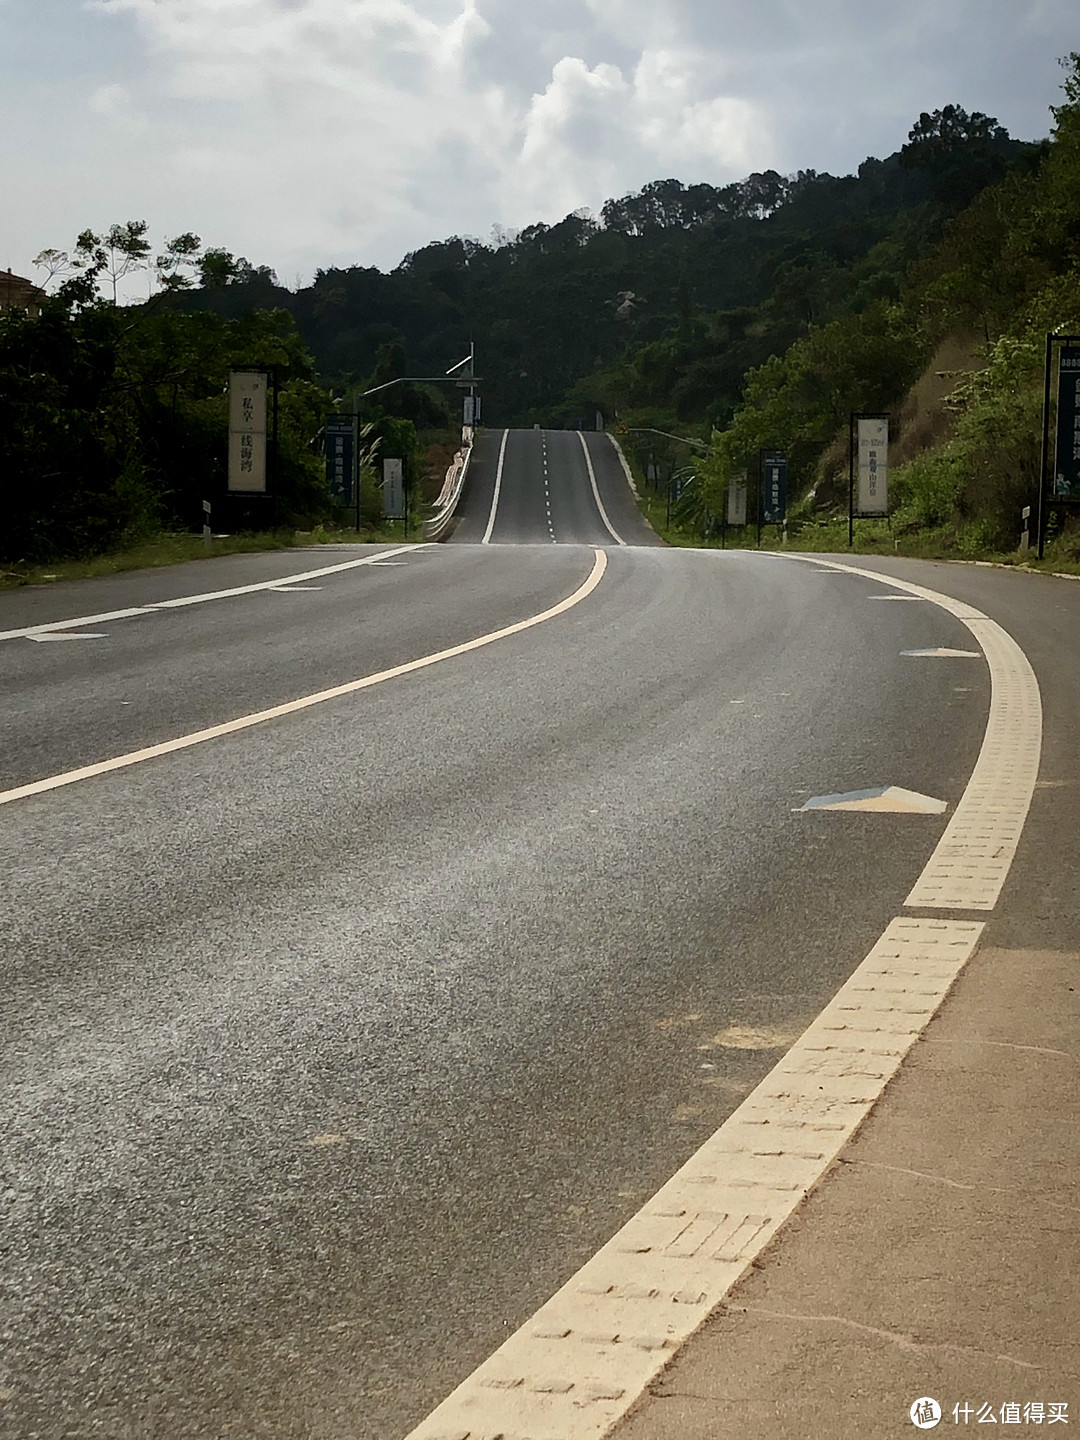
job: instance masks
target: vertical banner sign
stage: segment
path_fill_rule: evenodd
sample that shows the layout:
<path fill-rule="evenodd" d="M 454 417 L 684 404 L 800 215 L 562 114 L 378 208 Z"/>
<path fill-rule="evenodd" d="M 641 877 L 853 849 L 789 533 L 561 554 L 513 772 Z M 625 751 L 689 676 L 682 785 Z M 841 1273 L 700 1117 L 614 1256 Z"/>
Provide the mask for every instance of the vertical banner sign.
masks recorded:
<path fill-rule="evenodd" d="M 888 466 L 889 416 L 885 415 L 857 417 L 858 495 L 856 513 L 861 517 L 888 516 L 887 488 Z"/>
<path fill-rule="evenodd" d="M 229 392 L 229 445 L 228 490 L 235 492 L 266 493 L 266 483 L 268 378 L 266 372 L 251 370 L 231 370 Z"/>
<path fill-rule="evenodd" d="M 1057 439 L 1052 494 L 1054 501 L 1080 501 L 1080 346 L 1066 345 L 1060 349 L 1057 402 Z"/>
<path fill-rule="evenodd" d="M 385 458 L 383 462 L 383 516 L 389 519 L 404 519 L 406 514 L 403 478 L 403 463 L 401 459 Z"/>
<path fill-rule="evenodd" d="M 734 527 L 744 527 L 747 522 L 747 478 L 745 472 L 730 478 L 727 496 L 727 525 Z"/>
<path fill-rule="evenodd" d="M 780 524 L 784 522 L 786 515 L 787 461 L 784 453 L 767 451 L 763 454 L 762 501 L 762 522 Z"/>
<path fill-rule="evenodd" d="M 326 475 L 327 485 L 334 502 L 342 506 L 352 506 L 354 502 L 354 488 L 356 449 L 356 420 L 354 416 L 337 415 L 327 417 L 324 428 Z"/>

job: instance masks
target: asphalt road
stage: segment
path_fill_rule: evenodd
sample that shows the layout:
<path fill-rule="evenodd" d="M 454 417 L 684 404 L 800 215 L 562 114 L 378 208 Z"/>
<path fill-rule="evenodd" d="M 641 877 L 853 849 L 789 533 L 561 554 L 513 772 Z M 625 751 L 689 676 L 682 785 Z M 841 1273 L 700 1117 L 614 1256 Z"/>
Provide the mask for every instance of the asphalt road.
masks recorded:
<path fill-rule="evenodd" d="M 488 646 L 206 744 L 0 806 L 0 987 L 3 1015 L 0 1433 L 18 1438 L 397 1440 L 567 1277 L 712 1132 L 851 972 L 900 905 L 948 817 L 795 813 L 807 796 L 892 783 L 955 803 L 977 753 L 989 701 L 984 662 L 903 658 L 905 648 L 971 645 L 962 625 L 922 602 L 881 603 L 888 586 L 765 555 L 666 550 L 635 519 L 595 436 L 594 470 L 611 525 L 653 546 L 606 542 L 576 435 L 510 432 L 491 546 L 459 543 L 488 522 L 501 435 L 485 436 L 456 542 L 303 582 L 322 589 L 251 593 L 92 625 L 99 640 L 0 640 L 2 787 L 17 786 L 401 664 L 539 613 L 576 590 L 596 563 L 585 539 L 610 546 L 600 586 L 575 609 Z M 250 556 L 0 597 L 0 632 L 268 580 L 377 551 Z M 1022 579 L 952 570 L 992 614 L 999 590 Z M 1029 627 L 1047 608 L 1047 580 L 1008 594 Z M 536 503 L 546 448 L 555 544 Z"/>
<path fill-rule="evenodd" d="M 538 429 L 483 432 L 479 438 L 470 465 L 460 515 L 449 543 L 530 544 L 567 544 L 656 546 L 662 544 L 638 511 L 614 446 L 605 434 Z"/>

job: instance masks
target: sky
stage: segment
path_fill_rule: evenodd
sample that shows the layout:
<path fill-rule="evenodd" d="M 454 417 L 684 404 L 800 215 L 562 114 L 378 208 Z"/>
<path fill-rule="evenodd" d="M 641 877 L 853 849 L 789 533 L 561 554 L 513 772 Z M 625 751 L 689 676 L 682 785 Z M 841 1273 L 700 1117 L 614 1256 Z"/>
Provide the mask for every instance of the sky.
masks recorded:
<path fill-rule="evenodd" d="M 1018 139 L 1047 136 L 1063 75 L 1058 58 L 1080 48 L 1078 0 L 658 0 L 0 0 L 0 267 L 40 279 L 31 262 L 42 248 L 71 249 L 78 232 L 132 219 L 148 220 L 153 244 L 185 231 L 274 270 L 289 287 L 310 283 L 316 269 L 342 264 L 392 268 L 411 250 L 455 234 L 490 240 L 497 226 L 512 230 L 562 217 L 666 177 L 722 185 L 758 170 L 853 172 L 864 157 L 897 151 L 920 113 L 953 103 L 994 115 Z"/>

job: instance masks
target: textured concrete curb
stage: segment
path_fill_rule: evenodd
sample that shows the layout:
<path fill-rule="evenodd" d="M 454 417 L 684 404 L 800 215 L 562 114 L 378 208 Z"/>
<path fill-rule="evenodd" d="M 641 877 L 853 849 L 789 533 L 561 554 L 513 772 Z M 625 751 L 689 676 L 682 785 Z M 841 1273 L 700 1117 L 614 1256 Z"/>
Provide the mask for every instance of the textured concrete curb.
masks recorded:
<path fill-rule="evenodd" d="M 650 1383 L 742 1278 L 751 1263 L 820 1178 L 862 1122 L 941 1003 L 977 944 L 983 923 L 897 917 L 839 993 L 783 1059 L 711 1138 L 591 1260 L 412 1433 L 408 1440 L 599 1440 L 631 1408 Z"/>

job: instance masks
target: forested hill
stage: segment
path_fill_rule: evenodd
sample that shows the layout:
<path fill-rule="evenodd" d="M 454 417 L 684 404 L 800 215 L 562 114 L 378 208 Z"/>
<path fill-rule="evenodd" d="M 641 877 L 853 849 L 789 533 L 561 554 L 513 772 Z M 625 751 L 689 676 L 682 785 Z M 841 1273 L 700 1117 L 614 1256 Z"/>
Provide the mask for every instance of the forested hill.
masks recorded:
<path fill-rule="evenodd" d="M 592 424 L 596 409 L 624 435 L 633 461 L 666 478 L 687 465 L 687 447 L 655 438 L 648 427 L 699 438 L 703 456 L 675 517 L 693 538 L 711 536 L 729 480 L 754 468 L 762 446 L 788 455 L 792 524 L 819 527 L 846 504 L 847 424 L 851 410 L 890 410 L 896 419 L 890 543 L 916 532 L 941 553 L 979 554 L 1015 545 L 1019 510 L 1037 499 L 1045 333 L 1080 333 L 1080 56 L 1071 56 L 1047 141 L 1015 141 L 990 117 L 953 107 L 920 116 L 898 154 L 864 161 L 855 176 L 757 174 L 722 188 L 663 180 L 605 205 L 599 218 L 581 212 L 488 245 L 459 237 L 422 247 L 389 273 L 359 266 L 324 271 L 297 292 L 278 286 L 271 271 L 180 234 L 153 257 L 144 220 L 80 235 L 73 251 L 44 250 L 38 261 L 59 281 L 35 315 L 10 308 L 0 315 L 0 563 L 102 553 L 162 528 L 200 526 L 208 496 L 237 530 L 257 523 L 226 495 L 227 384 L 230 367 L 273 367 L 281 396 L 272 503 L 261 510 L 262 524 L 340 522 L 323 470 L 320 441 L 327 412 L 351 408 L 360 392 L 400 376 L 441 375 L 474 344 L 488 425 Z M 450 387 L 399 385 L 362 403 L 383 455 L 402 457 L 419 501 L 439 484 L 459 414 Z M 115 303 L 122 276 L 154 267 L 158 292 L 143 306 Z M 381 506 L 371 469 L 359 519 L 377 525 Z"/>
<path fill-rule="evenodd" d="M 1034 169 L 1043 147 L 1014 140 L 991 118 L 949 107 L 919 119 L 905 148 L 884 160 L 866 159 L 855 176 L 839 177 L 808 171 L 786 178 L 771 170 L 721 188 L 660 179 L 635 194 L 606 202 L 599 217 L 578 212 L 553 225 L 534 224 L 499 246 L 456 237 L 411 252 L 391 274 L 358 266 L 320 271 L 312 285 L 293 293 L 273 285 L 268 271 L 247 271 L 185 296 L 183 304 L 235 315 L 252 304 L 291 310 L 324 378 L 340 389 L 399 374 L 440 374 L 475 339 L 487 418 L 492 424 L 569 423 L 600 408 L 654 406 L 682 422 L 723 424 L 739 399 L 746 371 L 787 347 L 811 326 L 898 294 L 905 270 L 979 192 L 1014 169 Z"/>

